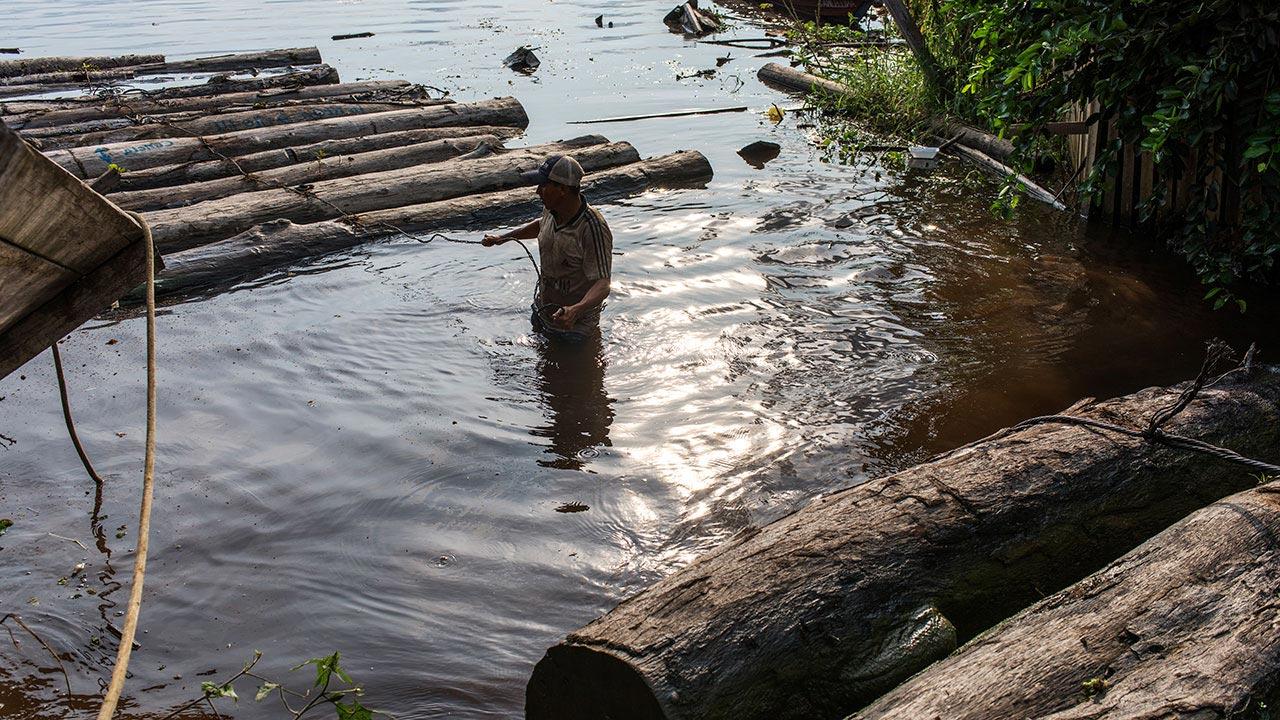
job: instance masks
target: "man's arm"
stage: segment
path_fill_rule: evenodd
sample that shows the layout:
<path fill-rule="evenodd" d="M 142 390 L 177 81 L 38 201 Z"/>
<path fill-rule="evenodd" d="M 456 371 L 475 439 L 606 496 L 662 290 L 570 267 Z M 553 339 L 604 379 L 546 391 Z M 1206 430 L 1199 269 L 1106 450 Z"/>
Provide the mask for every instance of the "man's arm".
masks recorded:
<path fill-rule="evenodd" d="M 610 277 L 604 277 L 595 281 L 585 294 L 582 300 L 576 304 L 564 307 L 559 310 L 551 317 L 562 329 L 571 329 L 579 317 L 586 312 L 601 305 L 610 293 Z"/>
<path fill-rule="evenodd" d="M 540 228 L 540 219 L 535 219 L 529 223 L 506 233 L 498 235 L 488 234 L 482 239 L 482 244 L 487 247 L 503 244 L 513 239 L 533 239 L 538 236 Z"/>

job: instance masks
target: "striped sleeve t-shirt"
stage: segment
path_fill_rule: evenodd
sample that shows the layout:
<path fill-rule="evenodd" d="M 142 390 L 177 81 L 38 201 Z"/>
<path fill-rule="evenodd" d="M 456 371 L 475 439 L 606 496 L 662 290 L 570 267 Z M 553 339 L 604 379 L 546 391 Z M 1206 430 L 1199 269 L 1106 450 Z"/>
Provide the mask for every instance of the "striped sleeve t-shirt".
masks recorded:
<path fill-rule="evenodd" d="M 598 279 L 611 277 L 613 239 L 611 232 L 601 214 L 584 200 L 577 214 L 564 224 L 558 224 L 550 210 L 544 210 L 540 223 L 538 243 L 542 275 L 542 287 L 540 303 L 553 303 L 561 306 L 572 305 L 582 300 L 588 290 Z M 580 316 L 573 329 L 578 332 L 586 333 L 598 326 L 600 312 L 598 307 Z"/>

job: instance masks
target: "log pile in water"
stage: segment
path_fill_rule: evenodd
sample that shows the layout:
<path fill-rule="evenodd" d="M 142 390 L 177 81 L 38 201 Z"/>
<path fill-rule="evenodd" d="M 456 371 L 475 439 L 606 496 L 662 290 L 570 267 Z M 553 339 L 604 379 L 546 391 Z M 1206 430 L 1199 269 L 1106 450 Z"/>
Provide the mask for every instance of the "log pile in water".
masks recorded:
<path fill-rule="evenodd" d="M 1215 458 L 1077 426 L 1041 424 L 983 441 L 903 472 L 829 495 L 762 529 L 749 531 L 625 602 L 549 650 L 536 667 L 527 687 L 526 716 L 531 719 L 839 718 L 860 709 L 982 631 L 1106 565 L 1192 511 L 1257 483 L 1248 470 Z M 1165 428 L 1274 463 L 1280 455 L 1280 373 L 1264 372 L 1243 382 L 1219 384 L 1203 392 Z M 1138 428 L 1177 399 L 1182 388 L 1153 388 L 1113 400 L 1078 404 L 1069 413 Z M 934 711 L 885 713 L 878 718 L 956 718 L 938 689 Z M 972 717 L 1031 717 L 1022 705 L 1009 704 L 1010 712 L 976 713 Z M 1032 653 L 1042 640 L 1032 632 L 1024 650 Z M 971 707 L 980 708 L 988 696 L 974 692 Z M 1218 567 L 1224 582 L 1236 570 Z M 999 679 L 985 680 L 998 696 Z M 1103 666 L 1071 669 L 1105 673 Z M 1143 692 L 1137 677 L 1131 691 Z"/>
<path fill-rule="evenodd" d="M 943 717 L 952 720 L 980 720 L 1009 717 L 1072 720 L 1122 717 L 1131 720 L 1162 720 L 1168 718 L 1263 718 L 1280 698 L 1280 567 L 1280 482 L 1230 496 L 1186 518 L 1101 571 L 1040 602 L 965 645 L 959 651 L 885 695 L 849 720 L 887 720 Z"/>
<path fill-rule="evenodd" d="M 0 102 L 0 119 L 68 172 L 96 186 L 120 207 L 144 212 L 160 253 L 177 261 L 158 280 L 162 293 L 228 282 L 393 233 L 458 228 L 490 228 L 521 215 L 534 216 L 540 211 L 533 191 L 521 176 L 553 152 L 572 153 L 588 173 L 583 187 L 596 200 L 620 197 L 655 187 L 685 187 L 707 182 L 712 172 L 704 156 L 688 151 L 643 161 L 632 146 L 596 135 L 524 148 L 506 147 L 530 122 L 521 104 L 511 97 L 465 103 L 428 95 L 425 88 L 402 81 L 382 80 L 343 84 L 312 48 L 169 62 L 158 56 L 107 58 L 40 58 L 0 64 L 0 87 L 34 86 L 40 92 L 60 88 L 68 78 L 104 80 L 106 72 L 131 77 L 162 72 L 208 72 L 286 66 L 290 71 L 242 80 L 216 76 L 204 84 L 145 91 L 110 88 L 79 98 L 23 99 Z"/>

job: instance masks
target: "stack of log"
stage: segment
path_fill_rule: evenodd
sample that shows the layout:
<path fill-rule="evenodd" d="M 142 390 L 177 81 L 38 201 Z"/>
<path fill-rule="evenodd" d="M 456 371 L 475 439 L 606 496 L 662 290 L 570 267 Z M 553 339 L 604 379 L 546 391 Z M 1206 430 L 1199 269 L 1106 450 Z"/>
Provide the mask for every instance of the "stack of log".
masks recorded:
<path fill-rule="evenodd" d="M 1077 425 L 1041 424 L 999 434 L 911 469 L 824 497 L 764 528 L 752 528 L 549 648 L 527 684 L 526 718 L 567 720 L 607 717 L 622 720 L 841 718 L 861 709 L 858 719 L 1149 718 L 1270 717 L 1243 713 L 1280 698 L 1280 493 L 1280 482 L 1262 486 L 1250 469 L 1214 457 Z M 1257 367 L 1232 373 L 1200 395 L 1165 428 L 1269 462 L 1280 460 L 1280 371 Z M 1066 413 L 1136 428 L 1179 401 L 1187 387 L 1153 388 L 1111 401 L 1078 403 Z"/>
<path fill-rule="evenodd" d="M 85 97 L 0 101 L 0 119 L 69 173 L 89 183 L 121 207 L 143 214 L 167 265 L 157 282 L 162 293 L 236 280 L 287 263 L 397 233 L 491 227 L 537 212 L 535 192 L 520 176 L 552 153 L 571 153 L 586 169 L 585 190 L 597 202 L 653 188 L 698 185 L 711 177 L 709 162 L 696 151 L 643 160 L 630 144 L 595 135 L 521 148 L 505 147 L 529 125 L 523 106 L 512 97 L 460 103 L 398 79 L 343 83 L 331 67 L 320 65 L 240 80 L 217 77 L 203 84 L 143 92 L 114 88 Z M 112 58 L 47 58 L 0 63 L 0 78 L 23 78 L 22 87 L 32 87 L 34 77 L 49 76 L 42 90 L 61 87 L 69 65 L 141 73 L 140 68 L 211 72 L 322 61 L 313 47 L 167 63 L 159 56 Z"/>

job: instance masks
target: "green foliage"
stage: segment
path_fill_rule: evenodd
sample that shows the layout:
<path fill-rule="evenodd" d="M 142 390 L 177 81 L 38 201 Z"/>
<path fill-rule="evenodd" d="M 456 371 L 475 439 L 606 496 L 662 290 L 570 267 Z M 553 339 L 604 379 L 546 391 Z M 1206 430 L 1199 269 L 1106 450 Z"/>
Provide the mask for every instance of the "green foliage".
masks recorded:
<path fill-rule="evenodd" d="M 1211 292 L 1215 306 L 1247 307 L 1235 296 L 1241 281 L 1274 281 L 1280 237 L 1280 5 L 1272 0 L 1171 0 L 916 0 L 915 4 L 954 95 L 954 108 L 984 121 L 1013 140 L 1024 158 L 1037 133 L 1013 131 L 1059 119 L 1064 108 L 1097 100 L 1104 110 L 1097 122 L 1114 122 L 1118 137 L 1103 149 L 1091 176 L 1085 179 L 1085 192 L 1100 193 L 1105 176 L 1116 173 L 1123 142 L 1151 153 L 1159 178 L 1177 178 L 1191 171 L 1190 203 L 1181 216 L 1159 219 L 1172 247 L 1187 258 Z M 1149 221 L 1171 190 L 1161 183 L 1141 212 Z M 1242 208 L 1238 218 L 1218 211 L 1234 204 Z"/>
<path fill-rule="evenodd" d="M 230 698 L 234 701 L 238 701 L 238 696 L 232 684 L 228 683 L 220 685 L 215 683 L 206 681 L 201 684 L 201 688 L 205 698 Z"/>
<path fill-rule="evenodd" d="M 254 669 L 262 657 L 261 651 L 255 651 L 253 658 L 237 673 L 222 683 L 206 682 L 201 683 L 202 695 L 176 709 L 164 719 L 169 720 L 198 705 L 206 705 L 217 714 L 213 700 L 228 698 L 237 703 L 239 698 L 234 684 L 245 677 L 258 683 L 254 698 L 254 702 L 261 702 L 275 693 L 289 717 L 295 720 L 312 716 L 312 711 L 320 711 L 326 705 L 332 706 L 338 720 L 372 720 L 376 712 L 363 706 L 356 698 L 363 694 L 363 690 L 340 665 L 339 652 L 326 656 L 312 658 L 292 668 L 293 672 L 311 665 L 315 668 L 316 674 L 313 684 L 307 692 L 298 692 L 256 673 Z"/>
<path fill-rule="evenodd" d="M 913 57 L 901 47 L 868 47 L 846 48 L 839 45 L 867 41 L 870 36 L 855 27 L 835 24 L 818 24 L 811 21 L 796 24 L 788 31 L 793 47 L 793 59 L 844 86 L 846 90 L 838 95 L 818 92 L 810 98 L 820 107 L 833 113 L 823 127 L 828 146 L 837 150 L 845 161 L 863 145 L 880 138 L 904 139 L 919 134 L 931 113 L 931 101 L 923 73 Z"/>
<path fill-rule="evenodd" d="M 0 518 L 0 536 L 3 536 L 8 529 L 14 525 L 13 521 L 7 518 Z"/>
<path fill-rule="evenodd" d="M 294 667 L 293 670 L 297 670 L 308 665 L 314 665 L 316 669 L 316 678 L 314 686 L 323 688 L 328 686 L 334 674 L 348 684 L 353 684 L 352 678 L 339 666 L 339 653 L 335 652 L 331 655 L 323 657 L 312 658 Z"/>
<path fill-rule="evenodd" d="M 121 174 L 128 172 L 127 169 L 115 163 L 111 163 L 106 167 L 110 170 L 114 170 Z"/>

